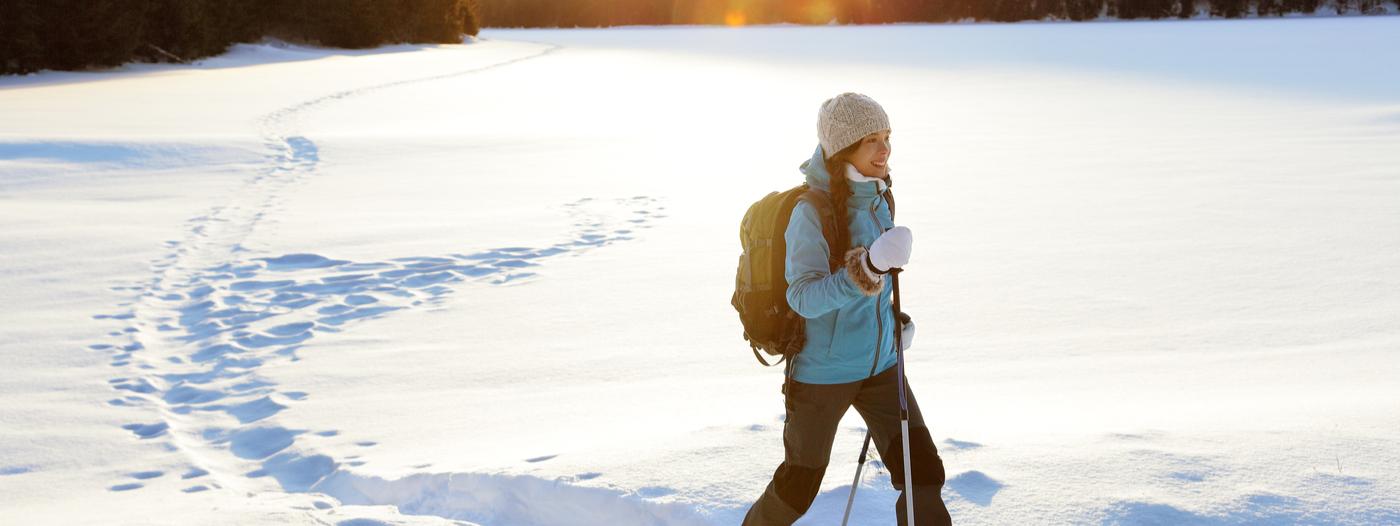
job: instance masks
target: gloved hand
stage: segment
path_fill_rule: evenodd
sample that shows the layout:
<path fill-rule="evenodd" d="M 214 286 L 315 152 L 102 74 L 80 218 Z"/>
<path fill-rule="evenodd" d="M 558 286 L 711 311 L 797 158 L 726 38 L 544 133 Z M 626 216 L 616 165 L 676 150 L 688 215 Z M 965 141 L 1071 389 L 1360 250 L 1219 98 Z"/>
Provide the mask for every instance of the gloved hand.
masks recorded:
<path fill-rule="evenodd" d="M 901 312 L 897 314 L 902 326 L 902 330 L 900 338 L 901 347 L 900 351 L 908 350 L 912 344 L 915 333 L 915 326 L 910 316 L 906 313 Z"/>
<path fill-rule="evenodd" d="M 884 233 L 872 243 L 867 252 L 867 262 L 875 272 L 882 274 L 886 273 L 892 268 L 901 267 L 908 263 L 912 247 L 912 232 L 905 226 L 895 226 Z"/>

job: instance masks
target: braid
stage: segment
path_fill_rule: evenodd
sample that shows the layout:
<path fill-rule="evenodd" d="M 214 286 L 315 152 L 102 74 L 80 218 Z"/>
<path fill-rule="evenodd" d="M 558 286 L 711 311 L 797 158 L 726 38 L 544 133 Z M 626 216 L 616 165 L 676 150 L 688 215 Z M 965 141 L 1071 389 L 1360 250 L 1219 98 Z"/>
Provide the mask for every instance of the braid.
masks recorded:
<path fill-rule="evenodd" d="M 850 239 L 848 211 L 846 204 L 851 194 L 851 188 L 845 174 L 845 167 L 847 154 L 860 144 L 857 143 L 840 151 L 825 161 L 825 166 L 830 178 L 832 206 L 835 222 L 835 230 L 833 244 L 830 248 L 833 257 L 842 257 L 850 247 Z"/>

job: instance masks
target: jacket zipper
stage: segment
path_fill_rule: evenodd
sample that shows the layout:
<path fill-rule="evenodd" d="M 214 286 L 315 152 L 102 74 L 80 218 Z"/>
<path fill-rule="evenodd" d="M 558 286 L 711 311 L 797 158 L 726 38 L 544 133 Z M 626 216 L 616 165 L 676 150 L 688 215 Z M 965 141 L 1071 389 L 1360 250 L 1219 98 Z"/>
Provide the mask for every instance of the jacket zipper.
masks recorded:
<path fill-rule="evenodd" d="M 881 344 L 883 339 L 883 324 L 881 314 L 880 302 L 883 295 L 883 281 L 881 291 L 876 295 L 877 301 L 876 301 L 877 339 L 875 351 L 871 369 L 867 377 L 872 377 L 874 374 L 879 362 L 881 348 Z M 874 212 L 877 204 L 873 204 L 868 211 L 878 230 L 883 233 L 884 229 Z"/>

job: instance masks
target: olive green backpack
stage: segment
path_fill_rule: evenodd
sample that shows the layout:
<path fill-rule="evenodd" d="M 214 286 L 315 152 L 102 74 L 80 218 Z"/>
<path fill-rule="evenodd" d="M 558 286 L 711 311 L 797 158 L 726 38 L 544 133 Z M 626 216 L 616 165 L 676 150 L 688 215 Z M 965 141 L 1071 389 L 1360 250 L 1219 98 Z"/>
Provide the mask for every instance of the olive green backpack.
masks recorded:
<path fill-rule="evenodd" d="M 833 236 L 835 221 L 829 194 L 812 188 L 804 183 L 781 192 L 773 191 L 749 207 L 740 224 L 740 239 L 743 250 L 739 259 L 731 305 L 737 310 L 744 330 L 743 335 L 748 342 L 756 359 L 765 366 L 777 365 L 785 359 L 790 361 L 805 345 L 805 320 L 790 308 L 786 298 L 787 282 L 785 276 L 786 245 L 784 236 L 793 210 L 799 200 L 805 200 L 819 212 L 823 234 L 829 245 Z M 835 273 L 841 264 L 840 255 L 832 254 L 829 263 L 831 272 Z M 884 194 L 893 218 L 894 204 L 892 193 L 888 189 Z M 779 358 L 770 364 L 759 351 Z"/>

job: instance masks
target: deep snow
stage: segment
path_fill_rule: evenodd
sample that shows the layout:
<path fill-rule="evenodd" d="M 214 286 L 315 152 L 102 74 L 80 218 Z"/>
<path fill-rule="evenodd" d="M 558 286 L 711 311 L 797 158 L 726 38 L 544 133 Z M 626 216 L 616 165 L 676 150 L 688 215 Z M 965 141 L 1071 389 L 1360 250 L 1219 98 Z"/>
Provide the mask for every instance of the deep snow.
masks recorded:
<path fill-rule="evenodd" d="M 588 524 L 735 524 L 782 458 L 779 373 L 752 362 L 729 304 L 739 216 L 754 198 L 800 181 L 796 168 L 814 146 L 815 108 L 827 97 L 847 90 L 871 94 L 891 112 L 899 219 L 917 235 L 902 302 L 920 324 L 908 373 L 949 469 L 946 498 L 958 523 L 1261 524 L 1400 524 L 1400 386 L 1400 161 L 1400 58 L 1389 51 L 1400 18 L 923 26 L 489 30 L 462 46 L 396 46 L 362 53 L 250 44 L 192 66 L 129 66 L 110 73 L 49 73 L 0 81 L 0 353 L 10 374 L 0 377 L 0 514 L 27 523 Z M 839 432 L 823 491 L 803 524 L 838 523 L 864 429 L 852 414 Z M 877 460 L 863 479 L 853 523 L 893 524 L 887 473 Z"/>

